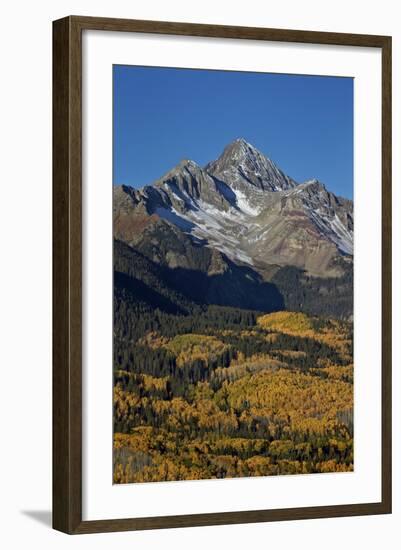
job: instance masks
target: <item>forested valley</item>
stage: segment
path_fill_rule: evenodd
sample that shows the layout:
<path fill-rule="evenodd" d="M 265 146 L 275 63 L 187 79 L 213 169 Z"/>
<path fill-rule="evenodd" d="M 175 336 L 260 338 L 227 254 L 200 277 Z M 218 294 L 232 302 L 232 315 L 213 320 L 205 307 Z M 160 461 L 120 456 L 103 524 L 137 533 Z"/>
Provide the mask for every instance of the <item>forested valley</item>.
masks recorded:
<path fill-rule="evenodd" d="M 319 316 L 299 311 L 268 311 L 202 303 L 181 290 L 162 269 L 131 248 L 115 241 L 114 312 L 114 483 L 123 483 L 351 471 L 353 467 L 353 335 L 351 322 L 328 316 Z"/>

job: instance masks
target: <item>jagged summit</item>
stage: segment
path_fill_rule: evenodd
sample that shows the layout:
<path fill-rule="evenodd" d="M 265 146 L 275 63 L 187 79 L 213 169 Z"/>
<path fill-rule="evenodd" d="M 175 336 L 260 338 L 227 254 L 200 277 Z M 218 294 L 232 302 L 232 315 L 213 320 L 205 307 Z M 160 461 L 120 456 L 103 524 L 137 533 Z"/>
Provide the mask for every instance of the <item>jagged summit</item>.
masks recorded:
<path fill-rule="evenodd" d="M 242 137 L 236 139 L 231 142 L 233 144 L 239 144 L 237 145 L 253 148 L 253 146 L 244 138 Z"/>
<path fill-rule="evenodd" d="M 187 173 L 194 174 L 198 174 L 203 171 L 202 167 L 194 161 L 190 159 L 182 159 L 179 163 L 169 170 L 158 180 L 153 184 L 157 184 L 172 178 L 172 177 Z"/>
<path fill-rule="evenodd" d="M 257 268 L 262 273 L 271 266 L 294 266 L 305 270 L 310 274 L 320 276 L 332 276 L 340 273 L 334 265 L 336 258 L 353 257 L 353 203 L 332 193 L 316 178 L 299 184 L 288 176 L 270 159 L 243 138 L 238 138 L 227 145 L 218 159 L 202 167 L 191 159 L 184 159 L 151 185 L 136 189 L 124 186 L 115 189 L 114 203 L 116 235 L 127 243 L 137 242 L 138 238 L 152 243 L 152 227 L 167 227 L 183 235 L 196 245 L 218 251 L 235 262 Z"/>
<path fill-rule="evenodd" d="M 199 204 L 203 202 L 221 209 L 226 210 L 232 206 L 224 192 L 222 193 L 221 184 L 205 170 L 194 161 L 185 158 L 152 185 L 156 188 L 161 189 L 164 201 L 171 203 L 176 210 L 181 212 L 187 209 L 195 210 L 199 208 Z M 167 197 L 163 196 L 167 193 Z"/>
<path fill-rule="evenodd" d="M 177 167 L 190 169 L 201 170 L 202 168 L 194 161 L 190 159 L 182 159 L 177 166 Z"/>
<path fill-rule="evenodd" d="M 275 164 L 272 160 L 267 157 L 243 138 L 239 138 L 227 145 L 218 159 L 206 165 L 205 170 L 209 173 L 225 182 L 228 185 L 243 192 L 245 188 L 251 185 L 260 190 L 276 191 L 292 188 L 297 185 L 295 181 L 283 173 Z"/>
<path fill-rule="evenodd" d="M 254 157 L 263 156 L 261 152 L 249 142 L 243 138 L 237 138 L 231 142 L 224 148 L 222 156 L 228 156 L 232 162 L 240 162 L 248 157 Z"/>

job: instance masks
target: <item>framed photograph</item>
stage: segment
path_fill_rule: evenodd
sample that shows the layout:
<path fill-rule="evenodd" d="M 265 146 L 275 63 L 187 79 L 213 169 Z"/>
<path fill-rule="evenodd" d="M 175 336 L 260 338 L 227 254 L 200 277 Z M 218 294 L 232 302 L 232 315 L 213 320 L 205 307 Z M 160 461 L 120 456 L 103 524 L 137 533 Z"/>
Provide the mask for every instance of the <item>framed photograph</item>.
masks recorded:
<path fill-rule="evenodd" d="M 54 329 L 53 404 L 53 528 L 71 534 L 391 513 L 391 37 L 71 16 L 53 23 L 53 267 Z"/>

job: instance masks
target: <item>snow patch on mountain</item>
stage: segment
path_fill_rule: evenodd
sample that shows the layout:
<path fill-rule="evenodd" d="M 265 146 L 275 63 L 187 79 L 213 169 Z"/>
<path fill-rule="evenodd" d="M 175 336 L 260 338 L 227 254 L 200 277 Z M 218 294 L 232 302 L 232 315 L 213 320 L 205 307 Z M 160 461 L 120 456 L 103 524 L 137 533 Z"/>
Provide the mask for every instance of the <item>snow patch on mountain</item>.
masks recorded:
<path fill-rule="evenodd" d="M 353 234 L 344 225 L 342 221 L 338 218 L 337 214 L 332 218 L 324 217 L 315 211 L 309 211 L 309 215 L 322 234 L 331 240 L 339 249 L 342 252 L 349 255 L 353 255 Z"/>
<path fill-rule="evenodd" d="M 280 264 L 281 260 L 298 261 L 302 268 L 302 258 L 312 257 L 321 254 L 322 260 L 327 263 L 326 252 L 335 255 L 336 251 L 330 244 L 334 244 L 340 254 L 353 255 L 353 218 L 352 203 L 329 192 L 322 183 L 315 179 L 299 184 L 284 174 L 273 162 L 244 140 L 240 139 L 228 145 L 220 157 L 203 168 L 191 161 L 183 161 L 151 186 L 138 190 L 122 189 L 135 199 L 134 205 L 141 204 L 149 214 L 154 213 L 203 245 L 218 250 L 234 261 L 250 265 Z M 324 263 L 322 273 L 326 273 Z"/>
<path fill-rule="evenodd" d="M 161 218 L 171 223 L 180 229 L 186 232 L 191 232 L 194 226 L 188 218 L 183 216 L 177 211 L 173 207 L 169 209 L 162 207 L 157 207 L 154 212 Z"/>
<path fill-rule="evenodd" d="M 236 202 L 239 209 L 246 214 L 250 216 L 256 216 L 260 213 L 260 209 L 253 207 L 249 202 L 246 195 L 241 191 L 235 188 L 234 192 L 236 197 Z"/>
<path fill-rule="evenodd" d="M 336 214 L 333 220 L 328 220 L 335 236 L 335 237 L 331 239 L 335 242 L 340 249 L 347 254 L 352 255 L 353 253 L 353 236 L 349 230 L 343 224 Z"/>

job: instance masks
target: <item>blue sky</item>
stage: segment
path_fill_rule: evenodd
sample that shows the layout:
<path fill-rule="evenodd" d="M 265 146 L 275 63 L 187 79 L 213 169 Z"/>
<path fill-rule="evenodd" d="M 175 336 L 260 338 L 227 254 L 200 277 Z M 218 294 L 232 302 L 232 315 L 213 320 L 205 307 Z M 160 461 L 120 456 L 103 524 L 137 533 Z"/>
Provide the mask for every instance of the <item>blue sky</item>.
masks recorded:
<path fill-rule="evenodd" d="M 269 157 L 288 175 L 300 182 L 316 177 L 338 195 L 353 198 L 353 79 L 344 78 L 165 68 L 118 66 L 113 67 L 114 172 L 113 177 L 114 184 L 125 184 L 140 187 L 157 179 L 183 159 L 191 159 L 202 165 L 217 158 L 227 144 L 236 138 L 243 137 Z"/>

